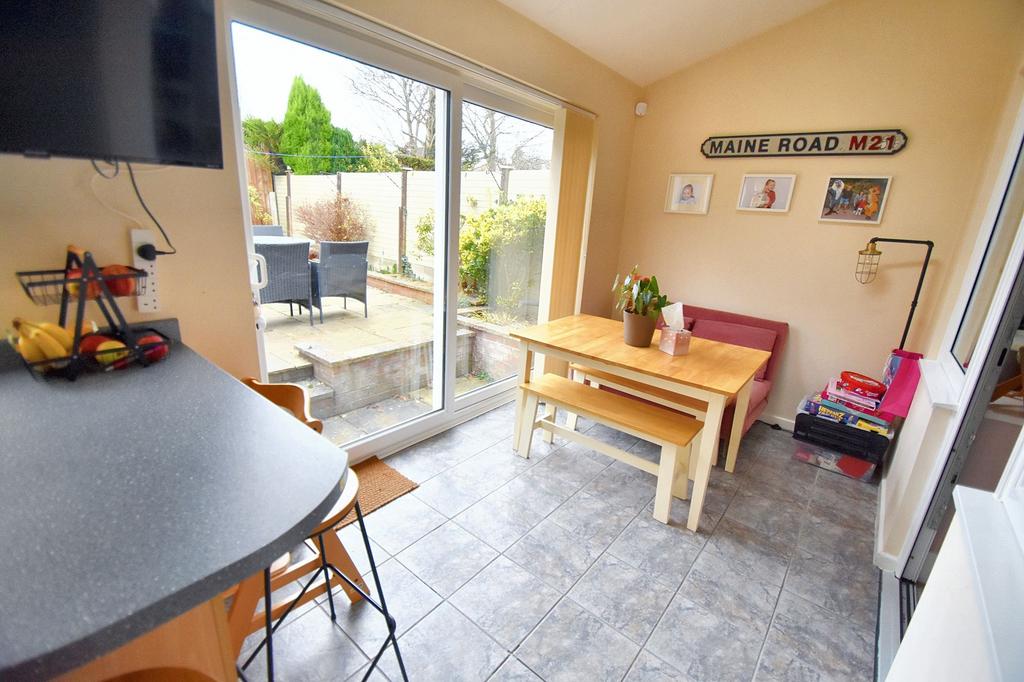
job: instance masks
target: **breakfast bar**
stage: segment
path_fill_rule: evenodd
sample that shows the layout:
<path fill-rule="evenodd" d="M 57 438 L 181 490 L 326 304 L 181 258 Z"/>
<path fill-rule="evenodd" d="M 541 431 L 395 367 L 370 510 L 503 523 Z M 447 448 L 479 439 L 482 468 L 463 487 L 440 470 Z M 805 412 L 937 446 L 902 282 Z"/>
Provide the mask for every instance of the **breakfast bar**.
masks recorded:
<path fill-rule="evenodd" d="M 0 614 L 0 679 L 46 679 L 74 670 L 74 679 L 96 679 L 137 670 L 131 656 L 116 659 L 137 638 L 181 617 L 186 639 L 177 642 L 182 652 L 205 647 L 213 651 L 213 665 L 204 672 L 218 680 L 234 676 L 234 661 L 225 645 L 210 641 L 209 633 L 224 639 L 224 610 L 212 606 L 221 593 L 265 567 L 305 538 L 338 498 L 349 460 L 344 452 L 177 341 L 167 358 L 149 367 L 84 375 L 75 381 L 34 377 L 8 345 L 0 348 L 0 513 Z M 211 628 L 187 630 L 189 613 Z"/>

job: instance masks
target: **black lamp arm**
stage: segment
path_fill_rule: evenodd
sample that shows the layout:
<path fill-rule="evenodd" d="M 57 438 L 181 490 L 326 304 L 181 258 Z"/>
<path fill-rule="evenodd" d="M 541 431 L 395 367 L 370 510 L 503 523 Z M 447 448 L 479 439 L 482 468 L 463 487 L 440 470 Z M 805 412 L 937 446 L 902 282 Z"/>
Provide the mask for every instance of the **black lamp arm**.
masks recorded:
<path fill-rule="evenodd" d="M 934 246 L 934 242 L 927 240 L 918 240 L 874 237 L 869 240 L 869 243 L 888 243 L 922 245 L 927 247 L 927 251 L 924 260 L 912 302 L 911 303 L 906 325 L 898 348 L 903 349 L 906 342 L 922 288 L 925 276 L 929 263 L 932 251 Z"/>

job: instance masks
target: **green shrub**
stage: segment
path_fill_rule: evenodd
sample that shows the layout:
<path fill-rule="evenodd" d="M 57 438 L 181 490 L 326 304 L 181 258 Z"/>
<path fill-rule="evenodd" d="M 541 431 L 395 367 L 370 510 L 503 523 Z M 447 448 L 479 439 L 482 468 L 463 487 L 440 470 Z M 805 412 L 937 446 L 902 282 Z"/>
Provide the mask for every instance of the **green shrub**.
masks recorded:
<path fill-rule="evenodd" d="M 459 253 L 459 279 L 461 291 L 483 305 L 488 299 L 488 283 L 491 253 L 495 251 L 517 251 L 524 254 L 539 254 L 543 247 L 547 208 L 545 198 L 521 197 L 514 201 L 494 207 L 475 216 L 462 216 L 460 222 Z M 434 213 L 430 210 L 416 225 L 416 248 L 427 256 L 434 253 Z M 531 287 L 529 281 L 517 281 L 503 299 L 523 293 Z M 512 301 L 500 300 L 494 302 L 504 308 L 514 308 Z M 530 275 L 539 279 L 539 271 Z"/>
<path fill-rule="evenodd" d="M 521 197 L 514 201 L 499 205 L 475 216 L 467 216 L 460 230 L 460 262 L 459 275 L 461 288 L 466 292 L 483 300 L 488 300 L 488 280 L 491 253 L 497 251 L 518 252 L 524 254 L 538 254 L 542 251 L 547 208 L 545 198 Z M 518 285 L 527 290 L 529 283 L 520 281 Z M 539 277 L 539 270 L 534 276 Z"/>
<path fill-rule="evenodd" d="M 255 186 L 250 184 L 248 187 L 248 198 L 250 206 L 252 224 L 257 225 L 267 225 L 272 224 L 273 220 L 271 215 L 264 206 L 264 201 L 259 191 Z"/>
<path fill-rule="evenodd" d="M 435 213 L 433 209 L 429 209 L 420 219 L 415 226 L 416 234 L 416 247 L 418 251 L 425 255 L 430 256 L 434 255 L 434 231 Z"/>

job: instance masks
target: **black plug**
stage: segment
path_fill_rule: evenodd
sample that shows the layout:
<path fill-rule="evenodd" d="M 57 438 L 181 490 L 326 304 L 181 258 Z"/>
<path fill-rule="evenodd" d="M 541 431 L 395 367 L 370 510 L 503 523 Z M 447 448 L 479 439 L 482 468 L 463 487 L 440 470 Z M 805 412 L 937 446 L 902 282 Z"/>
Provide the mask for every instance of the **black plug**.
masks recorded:
<path fill-rule="evenodd" d="M 143 259 L 149 261 L 154 261 L 159 253 L 153 244 L 141 244 L 136 251 L 137 255 Z"/>

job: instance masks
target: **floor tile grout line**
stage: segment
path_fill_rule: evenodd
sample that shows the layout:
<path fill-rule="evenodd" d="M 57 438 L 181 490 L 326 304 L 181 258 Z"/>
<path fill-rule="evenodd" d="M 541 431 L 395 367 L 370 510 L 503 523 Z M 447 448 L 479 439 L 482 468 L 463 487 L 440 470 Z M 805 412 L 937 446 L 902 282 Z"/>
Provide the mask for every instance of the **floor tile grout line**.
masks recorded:
<path fill-rule="evenodd" d="M 772 613 L 765 631 L 758 653 L 751 676 L 751 680 L 756 679 L 757 672 L 764 654 L 768 638 L 771 632 L 775 620 L 778 607 L 792 564 L 796 549 L 796 543 L 793 548 L 794 552 L 789 558 L 784 576 L 773 606 Z M 801 532 L 803 527 L 801 524 Z M 798 531 L 798 539 L 800 534 Z"/>
<path fill-rule="evenodd" d="M 672 596 L 667 602 L 659 617 L 637 652 L 623 676 L 623 680 L 636 663 L 641 653 L 645 651 L 648 643 L 660 624 L 688 578 L 693 571 L 697 562 L 706 549 L 708 543 L 714 535 L 714 529 L 712 531 L 698 551 L 682 580 L 673 592 Z M 676 667 L 672 665 L 673 670 Z M 724 511 L 722 517 L 724 518 Z"/>
<path fill-rule="evenodd" d="M 568 596 L 572 590 L 589 572 L 593 567 L 607 551 L 607 547 L 610 547 L 625 531 L 628 526 L 643 512 L 643 510 L 634 515 L 619 533 L 615 536 L 604 550 L 595 558 L 572 584 L 561 594 L 559 598 L 538 621 L 525 636 L 521 639 L 512 652 L 513 656 L 522 646 L 538 629 L 543 624 L 558 605 L 567 599 L 571 601 L 588 614 L 594 617 L 617 633 L 624 637 L 618 630 L 588 610 L 570 597 Z M 516 658 L 535 674 L 543 680 L 544 678 L 531 668 L 517 656 Z M 518 566 L 520 565 L 510 557 L 507 558 Z M 521 567 L 529 573 L 529 568 Z M 550 513 L 553 514 L 558 508 Z M 626 639 L 632 642 L 627 636 Z M 629 669 L 627 666 L 627 674 Z"/>
<path fill-rule="evenodd" d="M 642 645 L 628 668 L 626 674 L 622 677 L 624 678 L 634 666 L 641 653 L 647 650 L 647 645 L 660 624 L 664 619 L 666 613 L 681 591 L 687 580 L 694 571 L 694 568 L 713 537 L 721 521 L 725 516 L 728 511 L 728 505 L 711 531 L 692 562 L 689 567 L 686 574 L 673 593 L 672 597 L 668 601 L 661 614 Z M 738 487 L 733 491 L 733 495 L 729 502 L 731 504 L 740 486 L 736 486 Z M 754 460 L 760 453 L 759 449 L 755 455 Z M 753 673 L 756 674 L 756 662 Z M 769 627 L 766 631 L 766 637 L 770 624 L 771 620 L 770 618 Z M 781 595 L 781 585 L 779 589 Z M 774 607 L 773 609 L 773 618 L 774 616 Z M 666 664 L 671 665 L 667 661 Z M 777 595 L 776 604 L 778 599 Z M 673 665 L 673 669 L 676 667 Z M 678 671 L 682 673 L 684 671 Z M 763 641 L 762 648 L 763 650 Z M 788 572 L 788 564 L 787 569 Z M 760 650 L 759 655 L 760 658 Z"/>
<path fill-rule="evenodd" d="M 523 566 L 512 557 L 506 556 L 504 552 L 500 554 L 516 566 L 525 571 L 538 581 L 552 589 L 559 590 L 561 593 L 558 599 L 545 613 L 531 629 L 523 636 L 512 650 L 511 649 L 510 655 L 514 655 L 520 648 L 538 628 L 548 617 L 553 610 L 565 599 L 573 588 L 590 570 L 593 566 L 607 551 L 607 546 L 587 567 L 575 581 L 568 588 L 563 591 L 559 588 L 555 588 L 532 572 L 528 567 Z M 608 468 L 609 464 L 604 467 L 591 478 L 586 481 L 583 485 L 578 488 L 567 498 L 539 521 L 534 527 L 534 528 L 545 520 L 549 519 L 559 509 L 572 499 L 591 482 Z M 609 548 L 621 535 L 642 511 L 636 513 L 625 525 L 621 531 L 615 536 L 608 545 Z M 518 661 L 536 674 L 532 669 L 516 657 Z M 519 538 L 521 539 L 527 534 L 525 534 Z M 518 543 L 518 539 L 512 546 Z"/>
<path fill-rule="evenodd" d="M 761 662 L 764 656 L 766 645 L 776 618 L 779 603 L 781 599 L 794 560 L 797 554 L 804 531 L 809 521 L 810 497 L 805 503 L 799 528 L 792 546 L 785 573 L 777 595 L 770 619 L 761 643 L 751 679 L 755 678 Z M 821 470 L 815 474 L 815 488 Z"/>
<path fill-rule="evenodd" d="M 460 610 L 456 604 L 450 601 L 450 597 L 445 597 L 441 595 L 431 586 L 422 580 L 412 569 L 407 566 L 399 559 L 398 554 L 400 553 L 397 553 L 390 558 L 395 559 L 401 566 L 407 570 L 418 580 L 422 583 L 442 600 L 439 604 L 435 605 L 430 611 L 421 618 L 417 620 L 415 624 L 407 629 L 403 633 L 399 638 L 403 637 L 411 631 L 415 625 L 422 621 L 428 615 L 434 611 L 442 604 L 447 603 L 454 609 L 459 613 L 465 617 L 478 629 L 482 631 L 486 636 L 494 642 L 500 647 L 508 652 L 508 655 L 502 662 L 495 670 L 491 672 L 491 677 L 496 672 L 509 656 L 513 656 L 515 652 L 537 627 L 536 625 L 520 640 L 512 650 L 508 650 L 492 636 L 491 637 L 490 633 L 479 624 L 471 617 Z M 536 579 L 540 580 L 526 567 L 521 566 L 518 562 L 516 562 L 510 557 L 505 556 L 504 552 L 498 552 L 496 556 L 490 560 L 487 564 L 478 571 L 470 578 L 464 582 L 453 592 L 451 596 L 453 596 L 466 585 L 471 581 L 485 569 L 496 561 L 497 561 L 498 557 L 504 557 L 504 558 L 528 573 Z M 549 517 L 557 511 L 563 505 L 570 500 L 584 488 L 592 479 L 588 479 L 581 487 L 577 489 L 565 500 L 557 507 L 550 512 L 544 517 L 539 521 L 537 525 Z M 562 594 L 552 607 L 542 616 L 537 625 L 544 621 L 557 604 L 561 602 L 563 598 L 567 595 L 568 591 Z M 509 481 L 501 485 L 504 485 L 524 474 L 528 471 L 534 467 L 531 466 L 530 468 L 519 473 Z M 549 456 L 550 456 L 563 447 L 565 446 L 563 445 L 556 448 L 544 458 L 538 462 L 538 464 Z M 452 518 L 447 518 L 445 523 L 449 522 L 455 523 L 455 525 L 461 529 L 463 527 L 455 521 L 453 516 Z M 462 529 L 471 535 L 479 541 L 484 543 L 486 546 L 486 542 L 482 539 L 478 538 L 474 535 L 467 529 Z M 408 546 L 410 547 L 417 542 L 418 542 L 435 530 L 436 528 L 430 531 L 426 534 L 413 543 Z M 478 502 L 492 494 L 497 490 L 490 492 L 482 498 Z M 604 467 L 601 471 L 595 474 L 594 478 L 602 472 L 604 471 Z M 530 669 L 524 662 L 523 665 Z M 423 500 L 424 504 L 430 504 L 424 501 Z M 536 674 L 536 672 L 531 669 L 530 670 Z M 408 550 L 408 547 L 404 548 Z M 491 549 L 495 549 L 492 546 Z M 630 522 L 633 520 L 631 518 Z M 445 524 L 441 524 L 442 526 Z M 551 587 L 550 585 L 547 586 Z M 487 545 L 489 547 L 491 546 Z M 519 661 L 521 663 L 523 662 Z"/>
<path fill-rule="evenodd" d="M 758 656 L 754 669 L 755 674 L 764 655 L 767 638 L 772 626 L 776 620 L 778 604 L 783 590 L 789 592 L 802 601 L 817 607 L 815 603 L 785 588 L 786 583 L 796 557 L 799 544 L 804 536 L 805 530 L 810 522 L 809 511 L 814 501 L 821 497 L 823 493 L 831 493 L 842 494 L 818 486 L 822 471 L 817 471 L 808 494 L 801 500 L 799 505 L 801 517 L 801 522 L 798 530 L 796 539 L 790 546 L 791 551 L 787 563 L 782 585 L 779 589 L 772 612 Z M 550 613 L 567 598 L 579 607 L 618 633 L 619 631 L 599 617 L 592 613 L 570 596 L 571 592 L 581 580 L 593 570 L 595 564 L 606 555 L 613 556 L 608 550 L 643 511 L 643 506 L 640 511 L 636 512 L 625 525 L 621 531 L 610 541 L 592 562 L 591 561 L 581 575 L 563 592 L 558 588 L 561 594 L 553 606 L 542 616 L 538 622 L 516 645 L 509 654 L 504 657 L 492 675 L 512 657 L 525 667 L 529 669 L 515 654 L 521 650 L 523 644 L 532 636 L 544 621 L 550 617 Z M 694 566 L 702 555 L 713 537 L 718 530 L 718 526 L 728 509 L 728 505 L 732 504 L 738 491 L 746 487 L 752 489 L 752 484 L 748 481 L 746 485 L 741 483 L 728 491 L 731 495 L 725 510 L 718 518 L 718 523 L 711 529 L 707 538 L 699 549 L 696 557 L 691 563 L 683 580 L 675 589 L 672 596 L 669 600 L 668 605 L 676 599 L 686 581 L 694 570 Z M 538 525 L 553 515 L 569 501 L 579 495 L 581 491 L 585 492 L 587 486 L 592 484 L 594 480 L 603 474 L 613 465 L 615 461 L 610 461 L 590 478 L 575 489 L 553 509 L 543 516 L 522 535 L 517 542 L 525 535 L 530 533 Z M 527 469 L 519 472 L 496 489 L 487 493 L 482 497 L 476 500 L 473 504 L 477 504 L 493 495 L 503 486 L 508 484 L 529 471 L 535 466 L 560 450 L 564 449 L 568 443 L 561 443 L 547 454 L 535 464 Z M 509 557 L 505 555 L 505 550 L 501 550 L 491 547 L 497 554 L 493 559 L 460 586 L 452 595 L 453 596 L 461 589 L 495 561 L 497 560 L 497 556 L 503 556 L 514 564 L 530 572 L 527 567 L 523 567 Z M 626 675 L 635 664 L 640 652 L 644 651 L 654 632 L 664 619 L 668 606 L 666 606 L 651 632 L 639 648 L 637 654 L 630 663 Z M 765 448 L 771 441 L 760 442 L 754 454 L 745 458 L 748 462 L 755 463 L 761 459 Z M 486 450 L 491 444 L 468 456 L 459 462 L 434 475 L 439 475 L 445 471 L 449 470 Z M 446 520 L 445 524 L 448 520 L 454 521 L 456 526 L 477 537 L 472 531 L 462 526 L 455 518 L 442 513 Z M 635 440 L 628 449 L 633 450 L 643 441 Z M 442 603 L 447 602 L 458 611 L 457 607 L 447 598 L 442 598 Z M 839 615 L 830 609 L 820 606 L 825 611 L 835 615 Z M 474 625 L 485 632 L 477 623 L 467 616 Z M 476 538 L 482 542 L 489 545 L 483 538 Z M 627 637 L 632 643 L 637 644 L 632 638 Z M 437 609 L 436 605 L 427 615 Z M 517 543 L 513 543 L 507 550 Z M 595 425 L 591 425 L 587 428 L 591 428 Z M 595 496 L 600 499 L 600 495 Z"/>

